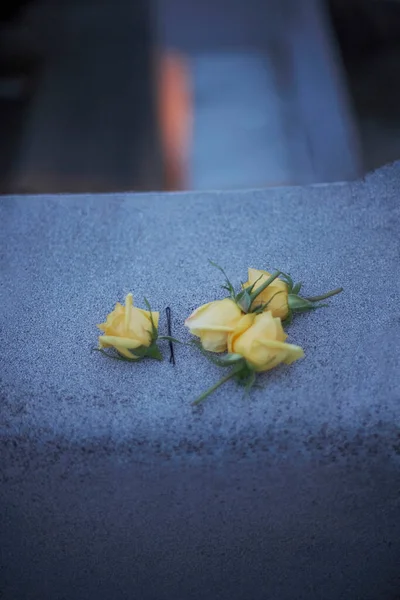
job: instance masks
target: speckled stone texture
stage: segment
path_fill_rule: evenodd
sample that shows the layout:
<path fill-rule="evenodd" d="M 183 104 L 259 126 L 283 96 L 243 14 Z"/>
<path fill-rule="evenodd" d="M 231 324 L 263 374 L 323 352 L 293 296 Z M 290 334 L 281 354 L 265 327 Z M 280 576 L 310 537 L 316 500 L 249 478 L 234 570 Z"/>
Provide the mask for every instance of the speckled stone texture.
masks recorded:
<path fill-rule="evenodd" d="M 0 587 L 2 600 L 340 600 L 394 600 L 400 596 L 400 218 L 400 162 L 354 183 L 251 191 L 167 194 L 1 198 L 0 207 L 2 228 L 1 277 L 1 473 L 0 504 L 1 564 Z M 98 333 L 94 325 L 130 290 L 139 304 L 145 294 L 154 309 L 172 308 L 174 336 L 189 339 L 182 322 L 194 307 L 222 295 L 220 273 L 207 264 L 208 256 L 226 267 L 235 285 L 245 279 L 247 267 L 280 267 L 305 282 L 305 292 L 313 295 L 342 284 L 346 292 L 332 300 L 329 308 L 298 317 L 290 330 L 290 341 L 304 346 L 306 359 L 259 377 L 262 386 L 247 397 L 230 381 L 197 410 L 189 402 L 222 374 L 192 349 L 176 345 L 176 365 L 146 361 L 135 365 L 109 360 L 92 351 Z"/>

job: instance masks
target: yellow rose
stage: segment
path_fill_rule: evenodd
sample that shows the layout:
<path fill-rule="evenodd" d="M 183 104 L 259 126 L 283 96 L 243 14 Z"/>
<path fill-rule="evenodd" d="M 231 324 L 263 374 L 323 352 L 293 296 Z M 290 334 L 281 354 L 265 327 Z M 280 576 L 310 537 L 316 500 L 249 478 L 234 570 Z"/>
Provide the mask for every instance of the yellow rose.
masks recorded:
<path fill-rule="evenodd" d="M 99 337 L 99 344 L 100 348 L 114 347 L 119 353 L 127 358 L 132 359 L 141 358 L 129 351 L 142 346 L 149 347 L 152 343 L 152 327 L 151 316 L 153 320 L 155 328 L 158 328 L 159 312 L 150 312 L 133 306 L 133 298 L 131 293 L 126 296 L 125 306 L 117 303 L 114 310 L 108 315 L 105 323 L 96 326 L 106 334 Z"/>
<path fill-rule="evenodd" d="M 228 352 L 241 355 L 248 361 L 255 371 L 264 371 L 272 369 L 281 363 L 289 364 L 304 356 L 303 350 L 298 346 L 285 343 L 287 336 L 283 330 L 280 318 L 274 317 L 272 311 L 268 311 L 258 314 L 250 313 L 242 316 L 236 328 L 228 337 Z"/>
<path fill-rule="evenodd" d="M 285 319 L 288 315 L 289 310 L 288 305 L 288 287 L 286 283 L 277 277 L 263 292 L 261 292 L 257 297 L 252 304 L 252 309 L 269 301 L 268 307 L 265 309 L 272 312 L 273 316 Z M 249 268 L 248 271 L 248 281 L 243 285 L 246 287 L 255 284 L 253 291 L 254 291 L 261 285 L 272 275 L 266 271 Z"/>
<path fill-rule="evenodd" d="M 226 350 L 228 335 L 233 332 L 242 315 L 241 310 L 233 300 L 226 298 L 226 299 L 214 301 L 201 306 L 198 308 L 186 319 L 185 324 L 189 329 L 192 334 L 200 338 L 202 346 L 206 350 L 213 352 L 222 352 Z"/>

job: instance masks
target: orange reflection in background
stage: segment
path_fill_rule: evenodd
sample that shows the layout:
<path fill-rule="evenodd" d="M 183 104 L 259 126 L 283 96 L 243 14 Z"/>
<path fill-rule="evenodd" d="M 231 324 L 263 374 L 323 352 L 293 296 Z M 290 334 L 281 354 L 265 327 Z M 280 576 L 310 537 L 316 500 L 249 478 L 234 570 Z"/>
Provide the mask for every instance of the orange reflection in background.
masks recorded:
<path fill-rule="evenodd" d="M 168 52 L 161 57 L 158 75 L 158 108 L 165 175 L 165 189 L 169 191 L 187 189 L 188 185 L 188 162 L 192 134 L 193 104 L 189 68 L 186 58 L 175 52 Z"/>

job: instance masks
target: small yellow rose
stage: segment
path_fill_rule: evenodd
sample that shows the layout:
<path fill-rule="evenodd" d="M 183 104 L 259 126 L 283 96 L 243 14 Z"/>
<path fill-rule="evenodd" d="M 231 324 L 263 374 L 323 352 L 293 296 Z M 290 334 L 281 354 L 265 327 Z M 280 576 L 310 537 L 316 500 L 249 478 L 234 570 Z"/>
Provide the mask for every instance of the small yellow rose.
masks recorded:
<path fill-rule="evenodd" d="M 158 328 L 159 312 L 150 312 L 133 306 L 133 299 L 132 294 L 127 294 L 124 307 L 119 303 L 117 303 L 114 310 L 108 315 L 105 323 L 96 326 L 106 334 L 99 337 L 99 348 L 113 347 L 123 356 L 130 359 L 136 359 L 141 358 L 130 351 L 140 347 L 148 347 L 153 343 L 152 334 L 152 320 L 156 329 Z"/>
<path fill-rule="evenodd" d="M 226 299 L 214 301 L 201 306 L 198 308 L 186 319 L 185 324 L 189 329 L 192 334 L 200 338 L 202 346 L 206 350 L 213 352 L 222 352 L 226 350 L 227 346 L 227 339 L 229 334 L 234 331 L 242 315 L 241 310 L 233 300 L 226 298 Z"/>
<path fill-rule="evenodd" d="M 287 336 L 282 327 L 281 320 L 273 316 L 272 311 L 268 311 L 258 314 L 250 313 L 242 316 L 236 328 L 228 337 L 228 352 L 241 355 L 245 358 L 255 371 L 266 371 L 271 369 L 282 363 L 289 364 L 304 356 L 303 350 L 298 346 L 285 343 Z"/>
<path fill-rule="evenodd" d="M 281 318 L 282 320 L 286 318 L 289 312 L 288 301 L 288 287 L 286 283 L 277 277 L 264 291 L 259 294 L 252 304 L 252 310 L 262 304 L 269 303 L 266 309 L 272 312 L 273 316 Z M 249 268 L 248 271 L 248 280 L 243 287 L 247 287 L 255 284 L 253 292 L 254 291 L 271 277 L 271 274 L 266 271 Z"/>

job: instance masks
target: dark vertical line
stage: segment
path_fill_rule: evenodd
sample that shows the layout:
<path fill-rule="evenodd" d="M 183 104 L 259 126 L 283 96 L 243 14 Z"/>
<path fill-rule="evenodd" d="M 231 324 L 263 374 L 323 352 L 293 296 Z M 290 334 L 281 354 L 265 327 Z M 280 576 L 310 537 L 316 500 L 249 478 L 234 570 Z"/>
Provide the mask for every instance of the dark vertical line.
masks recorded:
<path fill-rule="evenodd" d="M 168 336 L 172 337 L 171 315 L 171 311 L 170 307 L 166 307 L 167 324 L 167 328 Z M 174 349 L 172 340 L 169 340 L 170 356 L 170 360 L 168 361 L 174 365 L 175 365 L 175 362 Z"/>

